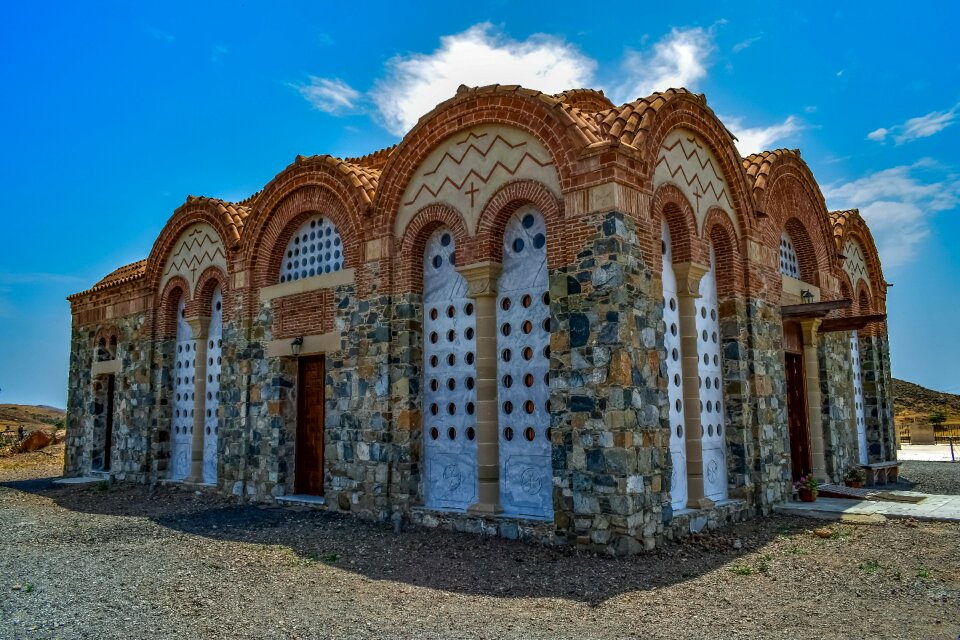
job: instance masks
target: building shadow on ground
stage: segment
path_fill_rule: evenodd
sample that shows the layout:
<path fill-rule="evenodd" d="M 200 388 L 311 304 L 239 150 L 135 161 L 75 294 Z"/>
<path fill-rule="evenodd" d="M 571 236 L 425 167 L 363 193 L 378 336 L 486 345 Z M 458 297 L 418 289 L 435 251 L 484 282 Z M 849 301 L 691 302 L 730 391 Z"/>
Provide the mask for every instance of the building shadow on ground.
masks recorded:
<path fill-rule="evenodd" d="M 760 518 L 666 544 L 662 549 L 630 557 L 617 557 L 456 532 L 405 525 L 399 534 L 388 524 L 370 522 L 345 514 L 308 508 L 240 504 L 222 496 L 169 486 L 152 489 L 139 485 L 56 485 L 50 478 L 4 483 L 0 486 L 49 498 L 62 508 L 79 513 L 148 519 L 161 526 L 181 533 L 218 540 L 287 547 L 302 563 L 323 563 L 376 580 L 386 580 L 467 595 L 522 598 L 526 597 L 571 599 L 595 605 L 627 592 L 653 590 L 700 576 L 729 564 L 736 565 L 743 555 L 760 549 L 778 537 L 799 534 L 811 526 L 811 522 L 783 516 Z"/>

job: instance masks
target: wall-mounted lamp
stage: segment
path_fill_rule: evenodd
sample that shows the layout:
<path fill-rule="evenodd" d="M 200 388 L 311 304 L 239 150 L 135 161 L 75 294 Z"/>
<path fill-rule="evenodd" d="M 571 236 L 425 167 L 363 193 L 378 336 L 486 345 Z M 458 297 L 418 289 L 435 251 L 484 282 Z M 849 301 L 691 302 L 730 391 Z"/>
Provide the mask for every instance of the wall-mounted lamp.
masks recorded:
<path fill-rule="evenodd" d="M 806 302 L 812 302 L 814 295 L 810 290 L 804 289 L 801 292 L 801 298 Z"/>
<path fill-rule="evenodd" d="M 303 342 L 303 336 L 296 337 L 290 344 L 293 357 L 299 357 L 302 348 Z"/>

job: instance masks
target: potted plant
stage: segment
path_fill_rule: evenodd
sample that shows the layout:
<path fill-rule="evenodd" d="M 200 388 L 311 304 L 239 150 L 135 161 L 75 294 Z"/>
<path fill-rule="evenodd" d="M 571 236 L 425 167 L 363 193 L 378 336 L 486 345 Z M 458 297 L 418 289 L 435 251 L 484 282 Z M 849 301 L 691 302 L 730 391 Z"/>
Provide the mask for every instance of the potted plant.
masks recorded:
<path fill-rule="evenodd" d="M 819 482 L 811 475 L 807 476 L 802 476 L 799 480 L 794 483 L 794 488 L 802 502 L 811 502 L 815 501 L 819 490 Z"/>
<path fill-rule="evenodd" d="M 847 473 L 844 480 L 846 486 L 853 488 L 862 488 L 864 485 L 866 477 L 864 472 L 858 468 L 852 468 Z"/>

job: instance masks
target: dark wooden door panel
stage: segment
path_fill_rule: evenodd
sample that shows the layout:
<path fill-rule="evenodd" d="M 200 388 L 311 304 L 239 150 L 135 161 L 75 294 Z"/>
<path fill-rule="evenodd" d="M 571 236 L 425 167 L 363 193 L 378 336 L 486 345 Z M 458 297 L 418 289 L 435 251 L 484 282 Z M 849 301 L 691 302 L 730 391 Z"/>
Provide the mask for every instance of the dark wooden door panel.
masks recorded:
<path fill-rule="evenodd" d="M 324 483 L 323 461 L 325 405 L 324 401 L 325 369 L 323 356 L 303 357 L 299 361 L 297 430 L 295 465 L 295 491 L 300 494 L 323 495 Z"/>
<path fill-rule="evenodd" d="M 787 403 L 792 472 L 793 479 L 797 480 L 803 475 L 809 474 L 810 468 L 809 434 L 807 420 L 807 405 L 802 362 L 802 358 L 799 354 L 785 353 L 786 373 Z"/>

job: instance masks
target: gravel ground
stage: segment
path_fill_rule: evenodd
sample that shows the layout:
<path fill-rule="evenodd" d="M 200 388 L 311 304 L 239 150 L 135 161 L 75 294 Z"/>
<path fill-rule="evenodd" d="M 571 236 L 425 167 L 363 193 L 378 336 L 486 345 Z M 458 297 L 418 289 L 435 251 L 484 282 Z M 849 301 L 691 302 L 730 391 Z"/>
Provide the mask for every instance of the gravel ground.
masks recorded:
<path fill-rule="evenodd" d="M 942 462 L 902 461 L 899 474 L 900 479 L 909 481 L 914 485 L 912 490 L 926 493 L 960 495 L 960 463 Z"/>
<path fill-rule="evenodd" d="M 238 505 L 226 499 L 175 488 L 55 486 L 38 477 L 57 475 L 49 460 L 35 457 L 36 464 L 16 466 L 0 459 L 0 638 L 287 638 L 737 638 L 957 638 L 960 628 L 960 525 L 895 521 L 880 525 L 830 525 L 783 517 L 762 518 L 633 558 L 615 559 L 447 532 L 410 529 L 398 535 L 386 527 L 320 511 Z"/>

